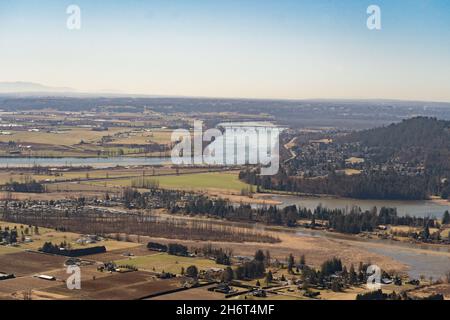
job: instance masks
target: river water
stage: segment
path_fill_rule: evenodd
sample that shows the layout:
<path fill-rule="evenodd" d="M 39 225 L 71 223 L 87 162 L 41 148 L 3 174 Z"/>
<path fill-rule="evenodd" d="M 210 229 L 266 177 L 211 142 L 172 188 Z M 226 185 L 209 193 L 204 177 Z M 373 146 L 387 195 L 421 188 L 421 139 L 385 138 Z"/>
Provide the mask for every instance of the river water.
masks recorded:
<path fill-rule="evenodd" d="M 282 203 L 280 207 L 295 205 L 313 210 L 320 205 L 327 208 L 333 208 L 350 209 L 354 206 L 358 206 L 363 210 L 369 210 L 376 206 L 378 208 L 385 207 L 397 208 L 398 216 L 403 216 L 407 215 L 421 217 L 432 217 L 441 218 L 446 210 L 450 210 L 450 202 L 446 203 L 426 200 L 420 201 L 374 200 L 348 199 L 349 198 L 322 197 L 311 197 L 289 196 L 272 195 L 268 198 Z"/>
<path fill-rule="evenodd" d="M 154 165 L 160 165 L 171 161 L 167 158 L 157 157 L 129 157 L 91 158 L 77 158 L 73 157 L 53 158 L 46 158 L 24 157 L 18 158 L 8 157 L 0 158 L 0 168 L 7 168 L 30 167 L 37 166 L 64 167 L 66 166 L 104 168 L 119 166 L 131 166 Z"/>
<path fill-rule="evenodd" d="M 352 244 L 370 252 L 389 257 L 410 267 L 407 272 L 411 278 L 418 279 L 423 275 L 428 279 L 431 275 L 435 280 L 444 277 L 450 270 L 450 246 L 440 246 L 425 244 L 415 244 L 389 240 L 359 238 L 354 236 L 337 233 L 333 233 L 322 231 L 318 231 L 307 229 L 298 229 L 295 234 L 300 237 L 322 237 L 337 240 L 342 240 L 351 241 Z"/>
<path fill-rule="evenodd" d="M 430 276 L 436 279 L 444 277 L 450 270 L 450 246 L 436 246 L 425 244 L 420 244 L 402 243 L 397 241 L 359 238 L 349 235 L 304 229 L 300 229 L 294 233 L 300 237 L 304 236 L 323 237 L 338 240 L 347 240 L 360 247 L 370 252 L 389 257 L 406 265 L 409 267 L 408 274 L 411 278 L 419 279 L 423 274 L 428 279 Z M 279 207 L 295 205 L 313 210 L 320 205 L 329 208 L 340 208 L 345 209 L 354 206 L 358 206 L 364 210 L 368 210 L 374 207 L 393 207 L 397 208 L 399 216 L 407 215 L 424 217 L 429 216 L 440 218 L 446 210 L 450 210 L 450 206 L 444 202 L 424 201 L 405 201 L 383 200 L 370 200 L 350 199 L 330 197 L 308 197 L 273 195 L 267 198 L 281 203 Z"/>

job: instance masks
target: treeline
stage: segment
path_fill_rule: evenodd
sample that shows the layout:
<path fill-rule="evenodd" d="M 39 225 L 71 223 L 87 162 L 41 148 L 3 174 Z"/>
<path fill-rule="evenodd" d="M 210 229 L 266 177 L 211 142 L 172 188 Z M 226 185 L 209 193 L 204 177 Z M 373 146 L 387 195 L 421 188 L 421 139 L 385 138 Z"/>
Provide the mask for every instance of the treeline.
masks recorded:
<path fill-rule="evenodd" d="M 354 207 L 350 209 L 330 209 L 320 206 L 312 211 L 306 208 L 300 208 L 294 205 L 281 208 L 274 206 L 270 206 L 257 208 L 253 208 L 249 205 L 242 204 L 238 206 L 234 206 L 222 199 L 212 199 L 202 196 L 197 197 L 186 204 L 185 208 L 175 207 L 170 211 L 173 213 L 185 213 L 197 215 L 205 215 L 228 219 L 234 221 L 243 221 L 260 222 L 268 224 L 281 225 L 292 227 L 298 225 L 298 221 L 304 219 L 312 220 L 311 227 L 315 227 L 315 220 L 322 220 L 328 222 L 327 227 L 343 233 L 355 234 L 366 231 L 372 231 L 380 225 L 402 225 L 414 227 L 422 227 L 427 226 L 434 227 L 436 222 L 434 219 L 428 218 L 406 216 L 402 217 L 398 216 L 395 208 L 383 208 L 363 211 L 358 207 Z"/>
<path fill-rule="evenodd" d="M 358 175 L 350 175 L 336 174 L 332 171 L 328 176 L 312 179 L 286 175 L 281 168 L 279 175 L 271 176 L 259 176 L 258 172 L 254 170 L 249 170 L 241 171 L 239 175 L 240 179 L 246 182 L 257 186 L 258 191 L 271 190 L 283 191 L 304 194 L 330 194 L 345 197 L 361 199 L 411 200 L 428 199 L 427 182 L 426 178 L 422 176 L 412 176 L 402 175 L 394 171 L 365 173 Z"/>
<path fill-rule="evenodd" d="M 266 264 L 266 255 L 260 250 L 256 251 L 256 252 L 253 260 L 246 262 L 238 266 L 235 270 L 235 278 L 239 280 L 250 279 L 262 278 L 265 274 L 267 262 Z"/>
<path fill-rule="evenodd" d="M 375 208 L 363 211 L 358 207 L 347 209 L 330 209 L 320 206 L 313 210 L 291 206 L 280 208 L 273 206 L 264 206 L 257 208 L 253 208 L 249 205 L 243 204 L 236 206 L 227 200 L 210 198 L 204 195 L 190 194 L 174 194 L 169 191 L 163 197 L 164 206 L 173 214 L 179 214 L 200 215 L 235 221 L 258 222 L 275 225 L 283 225 L 291 227 L 297 226 L 299 220 L 312 219 L 311 227 L 315 227 L 315 220 L 322 220 L 327 222 L 327 227 L 343 233 L 357 234 L 366 231 L 373 231 L 380 225 L 401 225 L 415 227 L 434 227 L 435 219 L 427 218 L 406 216 L 402 217 L 398 216 L 396 209 L 383 207 L 379 209 Z M 130 203 L 139 208 L 145 208 L 150 201 L 155 201 L 154 195 L 159 193 L 155 190 L 148 193 L 140 193 L 135 190 L 131 190 L 127 192 L 125 203 Z"/>
<path fill-rule="evenodd" d="M 188 256 L 189 252 L 187 247 L 183 245 L 175 243 L 171 243 L 167 245 L 153 242 L 149 242 L 146 247 L 150 250 L 162 252 L 166 252 L 170 255 L 183 256 Z"/>
<path fill-rule="evenodd" d="M 246 228 L 237 228 L 206 221 L 202 222 L 192 221 L 183 221 L 175 219 L 159 219 L 149 216 L 131 215 L 124 215 L 107 212 L 102 213 L 83 207 L 70 210 L 62 211 L 49 207 L 44 210 L 38 209 L 14 207 L 12 211 L 6 205 L 0 208 L 3 220 L 12 222 L 51 228 L 61 231 L 68 231 L 85 234 L 93 234 L 110 236 L 115 235 L 121 240 L 120 234 L 159 237 L 172 239 L 210 241 L 253 242 L 260 242 L 275 243 L 280 241 L 269 234 Z"/>
<path fill-rule="evenodd" d="M 431 294 L 425 297 L 412 297 L 408 295 L 408 292 L 404 291 L 400 293 L 396 293 L 395 291 L 391 293 L 384 293 L 380 288 L 379 290 L 365 293 L 361 293 L 357 295 L 356 300 L 376 300 L 380 301 L 387 300 L 445 300 L 443 294 Z"/>
<path fill-rule="evenodd" d="M 98 246 L 85 248 L 73 249 L 70 244 L 65 241 L 58 245 L 51 242 L 45 242 L 43 246 L 39 250 L 39 251 L 50 254 L 66 256 L 71 257 L 78 257 L 82 256 L 102 253 L 106 252 L 106 246 Z"/>
<path fill-rule="evenodd" d="M 193 250 L 195 254 L 195 255 L 200 254 L 206 257 L 213 258 L 217 264 L 227 265 L 231 265 L 232 251 L 233 250 L 226 250 L 221 248 L 217 248 L 213 247 L 211 243 L 208 244 L 200 248 L 194 248 Z"/>
<path fill-rule="evenodd" d="M 5 185 L 5 190 L 13 192 L 30 193 L 44 193 L 46 190 L 44 185 L 40 183 L 33 180 L 33 181 L 23 183 L 15 182 L 10 182 Z"/>
<path fill-rule="evenodd" d="M 0 243 L 13 244 L 17 243 L 18 239 L 18 234 L 17 229 L 15 229 L 9 230 L 9 228 L 5 228 L 5 230 L 2 230 L 0 226 Z"/>

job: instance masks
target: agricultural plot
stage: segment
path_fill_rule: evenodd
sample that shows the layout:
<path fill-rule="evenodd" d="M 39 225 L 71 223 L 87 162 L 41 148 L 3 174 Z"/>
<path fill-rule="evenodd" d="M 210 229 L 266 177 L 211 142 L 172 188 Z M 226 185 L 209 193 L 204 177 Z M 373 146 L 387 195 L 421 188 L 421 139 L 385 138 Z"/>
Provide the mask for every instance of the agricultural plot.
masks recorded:
<path fill-rule="evenodd" d="M 126 133 L 119 135 L 119 137 L 114 139 L 110 144 L 115 145 L 130 145 L 135 144 L 140 145 L 154 143 L 168 145 L 171 143 L 172 130 L 150 130 L 152 131 L 134 132 L 130 133 Z"/>
<path fill-rule="evenodd" d="M 16 247 L 6 246 L 0 246 L 0 256 L 7 254 L 12 253 L 20 252 L 22 250 Z"/>
<path fill-rule="evenodd" d="M 189 266 L 194 265 L 200 270 L 204 270 L 212 268 L 225 268 L 225 266 L 217 264 L 212 260 L 201 258 L 182 257 L 170 255 L 164 253 L 146 256 L 136 257 L 132 257 L 115 261 L 117 265 L 131 265 L 139 268 L 137 269 L 158 272 L 168 272 L 176 274 L 180 274 L 182 267 L 186 270 Z"/>
<path fill-rule="evenodd" d="M 236 172 L 212 172 L 210 173 L 205 173 L 185 174 L 165 176 L 147 177 L 149 179 L 158 183 L 159 187 L 169 189 L 198 190 L 202 191 L 205 190 L 220 190 L 238 192 L 248 188 L 248 184 L 240 181 Z M 128 187 L 132 187 L 132 179 L 119 179 L 104 181 L 98 181 L 92 182 L 92 184 L 113 187 L 113 186 Z"/>
<path fill-rule="evenodd" d="M 178 278 L 163 280 L 158 279 L 150 273 L 138 271 L 139 272 L 121 273 L 116 273 L 99 278 L 82 281 L 82 286 L 81 290 L 68 290 L 64 284 L 45 289 L 46 293 L 64 296 L 68 299 L 79 300 L 94 300 L 98 299 L 105 300 L 129 300 L 142 299 L 152 295 L 156 295 L 175 290 L 180 289 L 182 284 L 182 279 Z"/>
<path fill-rule="evenodd" d="M 11 135 L 0 136 L 0 142 L 6 142 L 13 141 L 17 143 L 27 143 L 34 144 L 32 143 L 40 144 L 44 142 L 47 144 L 69 146 L 78 144 L 82 141 L 87 142 L 96 142 L 104 136 L 111 135 L 129 130 L 130 129 L 112 128 L 107 131 L 94 131 L 89 128 L 70 127 L 68 128 L 60 128 L 52 132 L 47 132 L 43 131 L 39 132 L 17 131 L 11 131 Z"/>
<path fill-rule="evenodd" d="M 157 252 L 150 251 L 146 246 L 130 243 L 135 246 L 133 246 L 112 250 L 107 251 L 109 252 L 92 255 L 84 256 L 83 259 L 99 261 L 106 262 L 125 259 L 125 255 L 140 256 L 144 256 L 153 254 L 157 254 Z"/>
<path fill-rule="evenodd" d="M 22 277 L 6 280 L 1 281 L 0 290 L 0 299 L 3 299 L 3 296 L 18 299 L 23 299 L 23 292 L 31 290 L 41 290 L 48 287 L 55 286 L 55 281 L 49 281 L 41 279 L 31 276 L 25 276 L 27 277 Z"/>
<path fill-rule="evenodd" d="M 16 274 L 16 277 L 23 276 L 32 275 L 50 270 L 62 269 L 67 258 L 60 256 L 56 256 L 24 251 L 24 252 L 11 253 L 2 255 L 0 261 L 0 268 L 1 272 L 12 274 Z"/>
<path fill-rule="evenodd" d="M 107 251 L 122 250 L 126 251 L 133 248 L 141 246 L 138 243 L 119 241 L 109 239 L 105 239 L 89 244 L 82 244 L 77 241 L 82 237 L 80 234 L 68 232 L 63 232 L 45 228 L 39 228 L 38 233 L 36 235 L 34 228 L 28 226 L 6 222 L 0 222 L 0 227 L 3 229 L 7 227 L 11 229 L 17 228 L 19 241 L 16 247 L 4 246 L 0 246 L 0 255 L 3 253 L 11 253 L 19 251 L 28 250 L 36 251 L 42 247 L 45 242 L 51 242 L 54 244 L 58 244 L 65 242 L 69 244 L 72 249 L 87 248 L 97 246 L 106 246 Z M 24 243 L 20 242 L 21 233 L 27 228 L 29 233 L 25 236 L 32 241 Z"/>
<path fill-rule="evenodd" d="M 241 191 L 249 186 L 245 183 L 240 181 L 237 173 L 228 173 L 208 173 L 188 175 L 172 176 L 159 177 L 157 180 L 161 187 L 168 188 L 197 189 L 222 189 L 226 190 Z"/>

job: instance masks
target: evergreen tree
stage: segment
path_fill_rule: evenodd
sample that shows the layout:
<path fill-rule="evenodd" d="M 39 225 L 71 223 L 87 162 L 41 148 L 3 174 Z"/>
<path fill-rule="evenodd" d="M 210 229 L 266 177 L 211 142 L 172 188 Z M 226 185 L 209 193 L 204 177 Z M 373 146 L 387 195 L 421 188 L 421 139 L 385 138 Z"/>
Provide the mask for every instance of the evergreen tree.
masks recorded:
<path fill-rule="evenodd" d="M 349 271 L 349 282 L 351 285 L 355 285 L 357 283 L 358 279 L 357 274 L 356 272 L 353 264 L 352 263 Z"/>
<path fill-rule="evenodd" d="M 266 284 L 268 287 L 273 280 L 273 275 L 270 269 L 269 271 L 266 275 Z"/>
<path fill-rule="evenodd" d="M 442 223 L 443 225 L 448 224 L 450 224 L 450 214 L 448 210 L 446 210 L 442 219 Z"/>
<path fill-rule="evenodd" d="M 255 252 L 255 256 L 254 259 L 259 262 L 265 262 L 266 258 L 262 250 L 258 250 Z"/>
<path fill-rule="evenodd" d="M 265 256 L 265 265 L 266 267 L 270 267 L 271 263 L 271 258 L 270 253 L 267 249 Z"/>
<path fill-rule="evenodd" d="M 302 255 L 300 259 L 300 261 L 299 261 L 301 266 L 305 266 L 306 264 L 306 260 L 305 255 Z"/>
<path fill-rule="evenodd" d="M 196 279 L 198 276 L 198 270 L 196 266 L 192 265 L 193 266 L 190 266 L 186 269 L 185 274 L 188 277 Z"/>
<path fill-rule="evenodd" d="M 289 273 L 293 273 L 293 268 L 295 263 L 294 258 L 292 254 L 290 254 L 288 258 L 287 267 Z"/>
<path fill-rule="evenodd" d="M 227 283 L 231 282 L 234 278 L 234 273 L 231 267 L 227 267 L 224 271 L 222 275 L 222 281 Z"/>

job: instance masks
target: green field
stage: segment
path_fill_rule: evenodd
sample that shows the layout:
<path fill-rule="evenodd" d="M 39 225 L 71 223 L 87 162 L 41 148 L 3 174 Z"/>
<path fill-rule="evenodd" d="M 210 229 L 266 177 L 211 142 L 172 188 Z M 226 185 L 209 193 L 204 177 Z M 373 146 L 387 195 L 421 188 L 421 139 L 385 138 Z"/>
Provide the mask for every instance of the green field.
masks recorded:
<path fill-rule="evenodd" d="M 159 187 L 169 189 L 179 189 L 190 190 L 194 189 L 199 190 L 213 189 L 235 191 L 240 191 L 248 188 L 248 185 L 238 179 L 238 173 L 226 172 L 225 173 L 219 172 L 213 172 L 211 173 L 207 173 L 185 174 L 154 177 L 148 177 L 148 179 L 160 182 L 159 183 Z M 94 181 L 90 184 L 106 186 L 117 186 L 128 187 L 132 186 L 132 179 L 119 179 L 104 181 Z"/>
<path fill-rule="evenodd" d="M 223 189 L 236 191 L 240 191 L 248 187 L 246 183 L 239 181 L 237 173 L 203 173 L 201 174 L 191 174 L 176 176 L 167 176 L 159 177 L 156 179 L 159 183 L 160 187 L 166 188 L 201 189 Z"/>
<path fill-rule="evenodd" d="M 118 265 L 131 265 L 136 267 L 141 270 L 146 270 L 151 271 L 162 272 L 162 271 L 176 274 L 180 274 L 182 266 L 186 270 L 189 266 L 194 265 L 198 268 L 199 271 L 211 268 L 225 268 L 225 266 L 217 264 L 212 260 L 200 258 L 183 257 L 170 255 L 166 253 L 161 253 L 152 255 L 136 257 L 132 257 L 128 259 L 123 259 L 114 262 Z"/>

